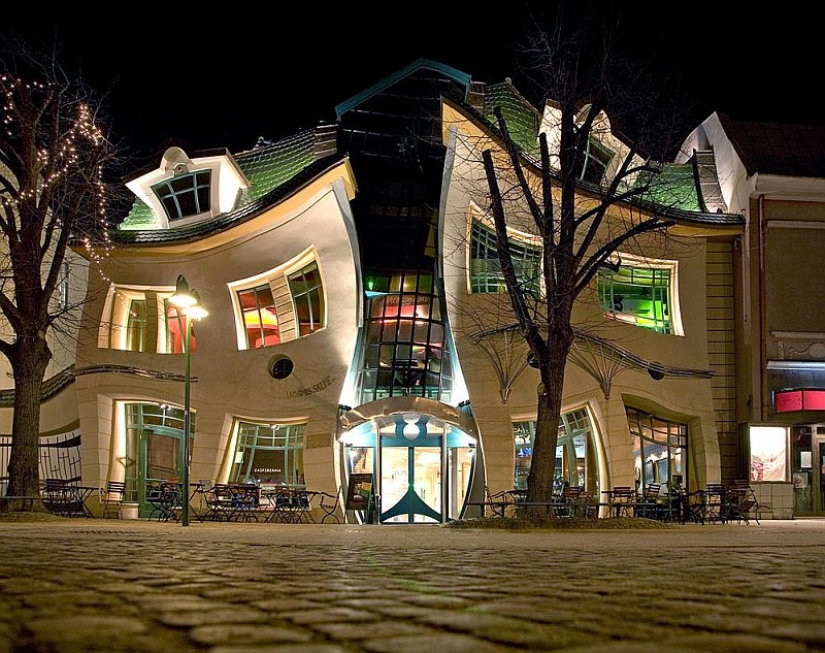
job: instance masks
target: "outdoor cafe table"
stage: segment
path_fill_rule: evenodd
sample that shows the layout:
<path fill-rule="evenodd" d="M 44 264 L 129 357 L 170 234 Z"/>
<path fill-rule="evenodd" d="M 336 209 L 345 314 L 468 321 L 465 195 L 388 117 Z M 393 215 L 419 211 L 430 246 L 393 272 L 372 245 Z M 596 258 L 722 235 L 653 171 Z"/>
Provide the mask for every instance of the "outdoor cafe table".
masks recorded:
<path fill-rule="evenodd" d="M 320 493 L 304 489 L 277 487 L 262 490 L 262 496 L 268 500 L 270 513 L 266 521 L 272 523 L 290 523 L 294 524 L 306 522 L 310 523 L 314 521 L 311 515 L 311 500 Z"/>
<path fill-rule="evenodd" d="M 43 489 L 42 498 L 44 504 L 53 514 L 66 517 L 93 517 L 93 512 L 86 502 L 92 494 L 98 492 L 98 487 L 81 486 L 75 482 L 62 479 L 46 479 Z"/>

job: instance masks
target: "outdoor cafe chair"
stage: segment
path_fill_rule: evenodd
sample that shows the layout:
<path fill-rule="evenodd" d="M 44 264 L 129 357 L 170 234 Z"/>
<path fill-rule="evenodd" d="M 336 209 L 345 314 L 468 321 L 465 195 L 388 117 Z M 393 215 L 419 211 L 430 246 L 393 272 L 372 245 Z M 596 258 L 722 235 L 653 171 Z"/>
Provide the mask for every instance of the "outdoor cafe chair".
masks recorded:
<path fill-rule="evenodd" d="M 164 482 L 157 484 L 153 484 L 147 485 L 146 492 L 146 501 L 153 507 L 148 517 L 149 522 L 155 517 L 158 521 L 168 522 L 170 519 L 176 521 L 178 517 L 176 512 L 181 508 L 180 491 L 180 484 L 176 482 Z"/>
<path fill-rule="evenodd" d="M 42 489 L 41 499 L 48 510 L 56 515 L 67 517 L 92 517 L 93 515 L 85 500 L 98 488 L 93 488 L 81 486 L 71 480 L 51 478 L 46 480 Z"/>
<path fill-rule="evenodd" d="M 120 519 L 124 516 L 122 510 L 126 491 L 125 482 L 115 481 L 109 481 L 105 488 L 99 488 L 99 494 L 102 511 L 102 517 L 107 518 L 111 516 Z"/>
<path fill-rule="evenodd" d="M 727 512 L 725 506 L 726 496 L 726 490 L 724 485 L 720 483 L 708 483 L 701 492 L 701 519 L 702 523 L 707 521 L 712 523 L 717 522 L 724 523 L 727 519 Z"/>
<path fill-rule="evenodd" d="M 246 521 L 244 522 L 258 521 L 261 504 L 260 495 L 260 490 L 256 484 L 228 484 L 232 511 L 229 517 L 234 521 Z"/>
<path fill-rule="evenodd" d="M 318 505 L 322 512 L 321 523 L 325 523 L 328 519 L 332 522 L 336 523 L 340 523 L 340 518 L 338 513 L 341 495 L 340 489 L 333 495 L 326 492 L 318 492 L 319 500 Z"/>
<path fill-rule="evenodd" d="M 304 489 L 281 487 L 269 489 L 267 495 L 270 511 L 266 521 L 272 523 L 286 523 L 297 524 L 305 521 L 312 521 L 310 499 L 312 493 Z"/>
<path fill-rule="evenodd" d="M 618 486 L 610 490 L 603 491 L 608 495 L 608 507 L 612 516 L 617 517 L 627 517 L 632 516 L 633 504 L 635 497 L 635 490 L 628 486 Z"/>
<path fill-rule="evenodd" d="M 212 484 L 210 487 L 203 490 L 203 497 L 205 505 L 205 509 L 202 519 L 205 521 L 231 521 L 236 510 L 234 503 L 234 494 L 229 484 Z"/>

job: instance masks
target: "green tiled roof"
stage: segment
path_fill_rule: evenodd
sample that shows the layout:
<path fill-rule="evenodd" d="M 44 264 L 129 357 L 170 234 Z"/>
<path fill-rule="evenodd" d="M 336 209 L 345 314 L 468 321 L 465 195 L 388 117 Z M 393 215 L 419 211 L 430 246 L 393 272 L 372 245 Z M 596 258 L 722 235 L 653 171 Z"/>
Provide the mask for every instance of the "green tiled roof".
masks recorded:
<path fill-rule="evenodd" d="M 235 155 L 235 161 L 251 183 L 251 187 L 239 193 L 234 210 L 241 208 L 257 200 L 294 177 L 314 162 L 314 129 L 308 129 L 271 144 L 265 144 Z M 151 230 L 160 228 L 158 218 L 147 204 L 138 198 L 128 215 L 119 226 L 119 230 Z"/>
<path fill-rule="evenodd" d="M 238 155 L 236 161 L 251 183 L 251 187 L 241 193 L 236 208 L 258 199 L 295 176 L 314 161 L 314 130 L 308 129 L 270 145 L 256 148 Z"/>
<path fill-rule="evenodd" d="M 508 81 L 502 83 L 486 85 L 483 116 L 490 123 L 497 126 L 497 120 L 494 113 L 495 108 L 501 108 L 502 115 L 513 139 L 516 144 L 527 153 L 535 155 L 538 151 L 538 131 L 540 120 L 540 114 Z"/>
<path fill-rule="evenodd" d="M 649 185 L 648 191 L 643 199 L 659 206 L 691 212 L 703 212 L 703 208 L 699 198 L 693 162 L 684 164 L 661 164 L 660 170 L 656 173 L 649 172 L 640 174 L 638 181 L 639 186 Z"/>

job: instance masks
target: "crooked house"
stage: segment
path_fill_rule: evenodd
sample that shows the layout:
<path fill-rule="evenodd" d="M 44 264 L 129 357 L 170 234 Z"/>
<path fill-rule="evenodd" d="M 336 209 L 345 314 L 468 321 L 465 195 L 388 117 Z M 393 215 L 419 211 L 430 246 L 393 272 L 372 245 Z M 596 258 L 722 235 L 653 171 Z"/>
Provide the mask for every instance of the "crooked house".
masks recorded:
<path fill-rule="evenodd" d="M 53 363 L 43 407 L 43 476 L 58 474 L 100 486 L 113 479 L 127 482 L 127 497 L 146 516 L 146 484 L 183 476 L 186 327 L 171 299 L 181 279 L 196 291 L 209 316 L 190 324 L 190 480 L 311 488 L 342 497 L 340 515 L 349 521 L 442 523 L 467 514 L 467 503 L 499 490 L 524 486 L 531 462 L 538 376 L 514 327 L 498 259 L 479 149 L 500 147 L 492 112 L 500 106 L 529 152 L 543 130 L 554 143 L 554 106 L 532 107 L 509 82 L 483 83 L 438 62 L 419 60 L 335 107 L 335 120 L 272 143 L 262 138 L 248 151 L 189 151 L 174 145 L 125 181 L 135 200 L 103 246 L 76 242 L 66 294 L 83 298 L 75 347 Z M 617 255 L 579 299 L 575 312 L 576 339 L 566 373 L 563 415 L 560 424 L 555 478 L 596 494 L 613 486 L 682 485 L 689 489 L 749 475 L 750 454 L 735 410 L 736 254 L 746 226 L 742 212 L 728 212 L 711 147 L 696 148 L 680 161 L 661 165 L 670 191 L 662 204 L 616 205 L 607 219 L 620 223 L 631 212 L 657 211 L 672 221 L 667 238 L 645 236 Z M 582 200 L 609 181 L 628 146 L 611 132 L 609 115 L 582 164 Z M 513 229 L 511 245 L 521 273 L 541 265 L 541 244 L 528 230 Z M 353 475 L 370 474 L 374 496 L 369 511 L 348 510 L 344 498 Z M 791 517 L 792 509 L 775 496 L 773 517 Z M 6 389 L 2 420 L 10 423 Z"/>

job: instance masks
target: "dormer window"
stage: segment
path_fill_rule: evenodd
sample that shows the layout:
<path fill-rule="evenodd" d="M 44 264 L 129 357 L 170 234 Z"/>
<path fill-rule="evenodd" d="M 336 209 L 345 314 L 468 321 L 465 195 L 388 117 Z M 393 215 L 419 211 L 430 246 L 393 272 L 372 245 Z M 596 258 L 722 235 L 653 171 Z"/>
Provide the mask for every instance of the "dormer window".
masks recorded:
<path fill-rule="evenodd" d="M 589 138 L 585 149 L 581 154 L 579 176 L 581 180 L 597 185 L 601 185 L 603 181 L 605 173 L 614 155 L 614 153 L 595 138 Z"/>
<path fill-rule="evenodd" d="M 160 201 L 170 222 L 210 211 L 211 170 L 201 170 L 190 173 L 180 174 L 152 186 L 153 191 Z"/>

